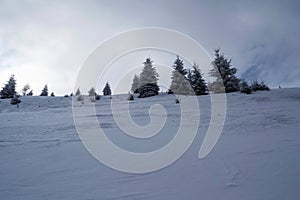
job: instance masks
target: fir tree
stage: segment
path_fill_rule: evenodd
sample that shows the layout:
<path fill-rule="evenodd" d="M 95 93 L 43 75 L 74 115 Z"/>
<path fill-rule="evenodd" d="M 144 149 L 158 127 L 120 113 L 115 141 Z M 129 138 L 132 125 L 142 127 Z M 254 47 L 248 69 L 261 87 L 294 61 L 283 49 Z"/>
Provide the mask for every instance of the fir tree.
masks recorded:
<path fill-rule="evenodd" d="M 139 76 L 135 75 L 133 79 L 133 82 L 131 86 L 131 91 L 134 93 L 139 93 L 140 83 L 140 81 Z"/>
<path fill-rule="evenodd" d="M 259 83 L 258 81 L 254 81 L 251 85 L 252 92 L 253 91 L 268 91 L 271 89 L 262 81 Z"/>
<path fill-rule="evenodd" d="M 27 96 L 33 96 L 33 90 L 31 90 L 28 94 L 27 92 Z"/>
<path fill-rule="evenodd" d="M 171 85 L 169 91 L 169 93 L 181 94 L 185 95 L 194 93 L 193 92 L 189 82 L 186 77 L 186 75 L 188 72 L 184 67 L 183 60 L 180 59 L 178 55 L 173 66 L 174 69 L 172 73 L 171 80 Z"/>
<path fill-rule="evenodd" d="M 40 95 L 41 96 L 48 96 L 48 88 L 47 84 L 46 84 L 43 89 Z"/>
<path fill-rule="evenodd" d="M 140 75 L 140 81 L 139 94 L 140 92 L 139 98 L 142 98 L 157 95 L 159 90 L 159 87 L 157 83 L 159 75 L 158 74 L 152 64 L 154 62 L 149 58 L 148 57 L 144 63 L 144 67 Z"/>
<path fill-rule="evenodd" d="M 12 98 L 17 94 L 16 91 L 16 81 L 14 75 L 11 75 L 7 83 L 0 92 L 0 95 L 2 99 L 8 98 Z"/>
<path fill-rule="evenodd" d="M 204 95 L 208 94 L 208 89 L 207 85 L 205 81 L 202 77 L 201 71 L 200 70 L 197 64 L 195 63 L 192 70 L 189 70 L 188 77 L 188 79 L 193 89 L 195 94 L 198 95 Z"/>
<path fill-rule="evenodd" d="M 250 94 L 252 93 L 252 90 L 250 86 L 249 86 L 247 81 L 245 80 L 241 80 L 240 85 L 240 91 L 241 93 Z"/>
<path fill-rule="evenodd" d="M 109 83 L 107 82 L 103 90 L 103 95 L 106 96 L 111 95 L 111 89 Z"/>
<path fill-rule="evenodd" d="M 220 55 L 220 50 L 216 48 L 215 53 L 215 58 L 213 62 L 212 61 L 213 68 L 210 72 L 211 76 L 216 78 L 216 79 L 211 85 L 213 92 L 218 93 L 222 92 L 226 92 L 226 93 L 239 91 L 239 83 L 240 81 L 236 76 L 237 69 L 231 66 L 231 60 L 226 58 L 222 55 Z"/>
<path fill-rule="evenodd" d="M 75 94 L 75 96 L 79 96 L 81 93 L 79 88 L 78 88 Z"/>

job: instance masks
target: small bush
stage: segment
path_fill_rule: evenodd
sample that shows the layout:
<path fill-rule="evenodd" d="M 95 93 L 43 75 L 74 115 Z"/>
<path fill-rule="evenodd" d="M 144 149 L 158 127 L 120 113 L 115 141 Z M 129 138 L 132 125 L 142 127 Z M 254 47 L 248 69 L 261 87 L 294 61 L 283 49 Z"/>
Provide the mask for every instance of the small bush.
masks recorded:
<path fill-rule="evenodd" d="M 130 100 L 130 101 L 134 100 L 134 98 L 133 94 L 129 94 L 128 96 L 128 100 Z"/>
<path fill-rule="evenodd" d="M 77 97 L 77 101 L 82 101 L 83 103 L 84 99 L 83 95 L 78 95 Z"/>
<path fill-rule="evenodd" d="M 96 95 L 95 97 L 95 101 L 96 99 L 97 101 L 101 99 L 101 96 L 100 95 Z"/>
<path fill-rule="evenodd" d="M 13 105 L 17 105 L 22 102 L 21 101 L 18 97 L 17 97 L 15 97 L 11 99 L 10 104 Z"/>

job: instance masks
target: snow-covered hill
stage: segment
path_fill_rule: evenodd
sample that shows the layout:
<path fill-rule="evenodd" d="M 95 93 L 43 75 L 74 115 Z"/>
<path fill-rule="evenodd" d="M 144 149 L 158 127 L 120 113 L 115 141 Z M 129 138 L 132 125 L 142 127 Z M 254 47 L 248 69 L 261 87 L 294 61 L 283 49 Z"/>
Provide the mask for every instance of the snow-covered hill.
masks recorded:
<path fill-rule="evenodd" d="M 198 153 L 208 126 L 210 115 L 210 96 L 202 96 L 198 97 L 201 113 L 200 124 L 197 136 L 194 142 L 181 158 L 171 165 L 161 170 L 145 174 L 133 174 L 120 172 L 107 167 L 92 157 L 82 144 L 76 131 L 73 118 L 71 98 L 57 97 L 22 97 L 22 102 L 18 108 L 9 104 L 9 100 L 1 100 L 0 105 L 0 199 L 11 200 L 20 199 L 24 200 L 61 199 L 79 200 L 104 199 L 207 199 L 280 200 L 284 199 L 297 200 L 300 196 L 300 122 L 300 87 L 289 89 L 278 89 L 267 92 L 257 92 L 250 95 L 235 93 L 227 94 L 227 113 L 226 120 L 221 137 L 212 152 L 203 159 L 199 160 Z M 172 133 L 178 128 L 180 120 L 180 104 L 175 104 L 175 97 L 171 95 L 161 95 L 145 99 L 136 99 L 130 103 L 130 114 L 139 125 L 147 125 L 150 120 L 147 112 L 152 104 L 160 104 L 165 107 L 167 114 L 167 120 L 161 133 L 152 141 L 146 140 L 132 141 L 127 137 L 123 137 L 114 121 L 110 109 L 110 98 L 103 98 L 95 103 L 99 121 L 111 140 L 124 149 L 143 151 L 154 150 L 162 146 L 173 137 Z M 122 103 L 126 102 L 127 95 L 113 96 Z M 83 106 L 89 106 L 87 101 Z"/>

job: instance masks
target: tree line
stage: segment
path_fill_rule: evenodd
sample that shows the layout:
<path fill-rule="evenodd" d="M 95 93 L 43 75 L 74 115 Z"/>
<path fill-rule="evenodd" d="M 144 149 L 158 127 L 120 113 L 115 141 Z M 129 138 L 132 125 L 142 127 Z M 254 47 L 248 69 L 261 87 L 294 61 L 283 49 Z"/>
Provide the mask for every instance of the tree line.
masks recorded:
<path fill-rule="evenodd" d="M 233 67 L 232 68 L 231 59 L 225 58 L 224 54 L 221 54 L 219 49 L 216 49 L 214 53 L 215 57 L 212 63 L 212 68 L 208 74 L 216 79 L 211 83 L 206 83 L 205 79 L 204 79 L 198 64 L 194 63 L 191 69 L 185 69 L 183 61 L 178 55 L 172 66 L 173 69 L 171 77 L 171 84 L 168 91 L 169 94 L 194 95 L 206 95 L 210 92 L 217 93 L 228 93 L 240 91 L 242 93 L 250 94 L 254 91 L 263 90 L 269 90 L 269 87 L 263 82 L 254 81 L 250 85 L 246 80 L 236 77 L 237 69 Z M 132 82 L 131 88 L 131 92 L 138 93 L 140 98 L 157 95 L 159 91 L 158 80 L 159 76 L 152 64 L 154 62 L 148 57 L 144 63 L 144 67 L 140 75 L 135 75 Z"/>
<path fill-rule="evenodd" d="M 212 68 L 208 74 L 216 79 L 211 83 L 207 83 L 203 77 L 203 75 L 197 63 L 194 63 L 191 69 L 185 69 L 183 60 L 178 55 L 176 58 L 172 66 L 173 70 L 171 76 L 171 84 L 168 90 L 168 94 L 195 95 L 206 95 L 210 92 L 217 93 L 222 93 L 239 92 L 249 94 L 255 91 L 262 90 L 269 90 L 269 88 L 263 81 L 261 82 L 255 81 L 250 84 L 246 80 L 236 77 L 237 69 L 231 65 L 231 59 L 226 58 L 223 54 L 221 54 L 219 49 L 214 50 L 214 59 L 212 62 Z M 131 86 L 131 92 L 138 94 L 138 97 L 141 98 L 158 95 L 160 89 L 158 83 L 159 74 L 157 73 L 156 69 L 153 65 L 153 60 L 150 58 L 146 58 L 145 62 L 143 62 L 144 66 L 140 74 L 134 76 Z M 0 96 L 2 99 L 7 98 L 12 98 L 20 96 L 16 91 L 16 83 L 15 76 L 11 75 L 9 79 L 0 92 Z M 32 96 L 33 92 L 29 84 L 25 84 L 20 93 L 24 96 Z M 100 95 L 96 93 L 95 88 L 91 88 L 88 93 L 92 101 L 100 99 Z M 107 82 L 102 92 L 104 96 L 111 95 L 112 93 L 109 83 Z M 46 83 L 39 96 L 48 96 L 48 85 Z M 83 99 L 79 87 L 75 94 L 79 100 Z M 49 96 L 55 96 L 53 91 Z M 130 95 L 129 99 L 133 99 L 133 95 Z M 70 96 L 73 96 L 72 92 Z"/>

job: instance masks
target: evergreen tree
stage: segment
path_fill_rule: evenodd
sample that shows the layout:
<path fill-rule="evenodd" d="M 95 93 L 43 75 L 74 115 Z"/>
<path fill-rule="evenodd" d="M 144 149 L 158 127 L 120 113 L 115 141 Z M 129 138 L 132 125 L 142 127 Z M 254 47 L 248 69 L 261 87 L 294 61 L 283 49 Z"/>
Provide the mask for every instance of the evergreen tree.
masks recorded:
<path fill-rule="evenodd" d="M 48 88 L 47 84 L 46 84 L 43 89 L 40 95 L 41 96 L 48 96 Z"/>
<path fill-rule="evenodd" d="M 271 89 L 262 81 L 259 83 L 258 81 L 254 81 L 251 85 L 252 92 L 253 91 L 268 91 Z"/>
<path fill-rule="evenodd" d="M 148 57 L 144 63 L 144 67 L 140 75 L 140 81 L 139 94 L 140 92 L 139 98 L 142 98 L 157 95 L 159 90 L 159 87 L 157 83 L 159 75 L 158 74 L 152 64 L 154 62 L 149 58 Z"/>
<path fill-rule="evenodd" d="M 140 81 L 139 76 L 135 75 L 133 79 L 133 82 L 131 86 L 131 91 L 134 93 L 139 93 L 140 83 Z"/>
<path fill-rule="evenodd" d="M 79 88 L 78 88 L 75 94 L 75 96 L 79 96 L 81 93 Z"/>
<path fill-rule="evenodd" d="M 184 67 L 183 60 L 180 59 L 178 55 L 173 66 L 174 69 L 172 73 L 171 80 L 171 85 L 169 91 L 169 93 L 181 94 L 185 95 L 194 93 L 193 92 L 189 82 L 186 77 L 186 75 L 188 72 Z"/>
<path fill-rule="evenodd" d="M 22 92 L 23 96 L 26 96 L 27 92 L 30 88 L 30 85 L 28 83 L 22 88 Z"/>
<path fill-rule="evenodd" d="M 50 96 L 53 97 L 55 97 L 54 92 L 52 92 Z"/>
<path fill-rule="evenodd" d="M 14 75 L 11 75 L 8 81 L 5 85 L 0 92 L 0 95 L 2 99 L 8 98 L 12 98 L 17 94 L 16 91 L 16 81 Z"/>
<path fill-rule="evenodd" d="M 96 92 L 94 88 L 93 87 L 88 91 L 89 95 L 91 101 L 95 101 Z"/>
<path fill-rule="evenodd" d="M 236 76 L 237 69 L 233 67 L 231 67 L 231 60 L 226 58 L 222 55 L 220 55 L 220 50 L 216 48 L 215 53 L 215 58 L 213 62 L 212 61 L 213 68 L 210 72 L 210 75 L 216 78 L 216 79 L 211 85 L 213 92 L 217 93 L 224 92 L 225 90 L 226 93 L 239 91 L 239 84 L 240 80 Z"/>
<path fill-rule="evenodd" d="M 109 83 L 107 82 L 103 90 L 103 95 L 106 96 L 111 95 L 111 89 Z"/>
<path fill-rule="evenodd" d="M 207 85 L 205 81 L 202 77 L 201 71 L 200 70 L 197 64 L 195 63 L 192 70 L 189 70 L 188 75 L 188 79 L 193 89 L 195 94 L 198 95 L 204 95 L 208 94 L 208 89 Z"/>
<path fill-rule="evenodd" d="M 249 86 L 247 81 L 245 80 L 241 80 L 240 85 L 240 91 L 241 93 L 250 94 L 252 93 L 252 90 L 250 86 Z"/>
<path fill-rule="evenodd" d="M 33 90 L 31 90 L 28 94 L 27 92 L 27 96 L 33 96 Z"/>

